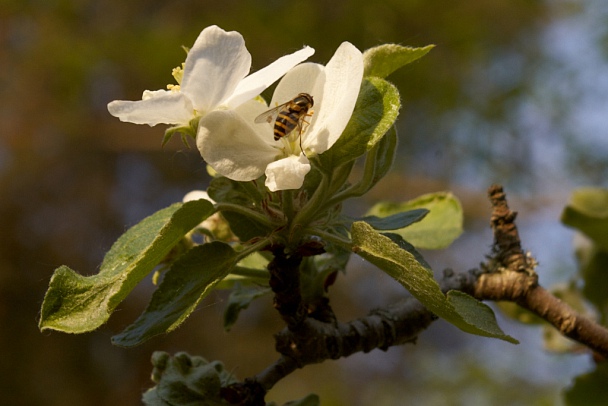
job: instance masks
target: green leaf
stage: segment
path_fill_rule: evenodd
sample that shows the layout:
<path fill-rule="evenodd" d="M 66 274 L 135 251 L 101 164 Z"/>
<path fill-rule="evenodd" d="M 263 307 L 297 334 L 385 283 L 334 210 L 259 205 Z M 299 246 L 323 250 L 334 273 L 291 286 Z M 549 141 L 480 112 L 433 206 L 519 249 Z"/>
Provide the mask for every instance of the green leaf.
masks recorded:
<path fill-rule="evenodd" d="M 579 230 L 585 234 L 590 238 L 604 250 L 608 252 L 608 189 L 594 188 L 581 188 L 573 192 L 570 202 L 563 212 L 561 219 L 563 223 Z"/>
<path fill-rule="evenodd" d="M 414 256 L 415 259 L 425 268 L 432 274 L 432 267 L 427 262 L 421 254 L 416 250 L 414 246 L 405 240 L 399 235 L 394 233 L 383 233 L 381 234 L 389 238 L 402 249 L 407 251 Z"/>
<path fill-rule="evenodd" d="M 608 398 L 608 385 L 605 384 L 608 382 L 608 362 L 596 363 L 596 369 L 589 373 L 577 377 L 574 381 L 574 385 L 565 392 L 565 401 L 568 406 L 601 406 L 605 405 Z"/>
<path fill-rule="evenodd" d="M 604 323 L 608 322 L 608 252 L 594 248 L 588 261 L 582 265 L 580 273 L 584 281 L 584 286 L 582 292 L 585 297 L 593 304 L 600 313 L 601 321 Z"/>
<path fill-rule="evenodd" d="M 452 306 L 465 323 L 463 324 L 457 320 L 453 323 L 462 330 L 469 333 L 487 337 L 498 338 L 509 342 L 513 344 L 518 344 L 519 342 L 513 338 L 505 334 L 498 325 L 493 310 L 488 306 L 469 295 L 460 291 L 452 290 L 447 293 L 447 299 Z"/>
<path fill-rule="evenodd" d="M 381 179 L 388 173 L 391 168 L 395 158 L 397 150 L 398 138 L 396 127 L 392 126 L 382 139 L 375 145 L 366 158 L 365 169 L 367 171 L 369 167 L 373 167 L 373 175 L 370 180 L 369 184 L 366 185 L 366 190 L 362 193 L 365 193 L 373 187 Z"/>
<path fill-rule="evenodd" d="M 430 45 L 423 47 L 416 48 L 403 46 L 395 44 L 384 44 L 367 50 L 363 53 L 364 61 L 364 77 L 375 76 L 380 78 L 384 78 L 400 68 L 420 58 L 428 53 L 435 45 Z"/>
<path fill-rule="evenodd" d="M 438 192 L 424 195 L 404 203 L 381 202 L 373 206 L 367 214 L 382 217 L 393 215 L 400 212 L 424 208 L 430 211 L 423 220 L 406 228 L 395 231 L 415 247 L 425 249 L 440 249 L 448 246 L 463 232 L 463 210 L 457 198 L 448 192 Z"/>
<path fill-rule="evenodd" d="M 322 166 L 330 171 L 361 156 L 379 142 L 387 131 L 393 126 L 401 106 L 398 90 L 394 85 L 382 79 L 371 77 L 363 80 L 358 98 L 351 118 L 347 126 L 338 140 L 329 150 L 319 156 Z"/>
<path fill-rule="evenodd" d="M 203 298 L 212 290 L 214 286 L 226 276 L 238 260 L 237 253 L 227 244 L 217 241 L 195 247 L 178 259 L 166 273 L 161 284 L 154 293 L 150 303 L 142 315 L 121 333 L 111 338 L 113 344 L 126 347 L 134 346 L 159 334 L 170 332 L 176 328 L 192 313 Z"/>
<path fill-rule="evenodd" d="M 442 292 L 439 286 L 430 273 L 407 251 L 402 249 L 389 238 L 379 234 L 365 222 L 355 222 L 351 229 L 353 244 L 353 251 L 378 267 L 396 280 L 401 284 L 430 311 L 466 332 L 477 335 L 501 339 L 513 343 L 518 343 L 512 337 L 505 335 L 497 324 L 493 312 L 488 306 L 461 292 L 450 292 L 447 298 Z"/>
<path fill-rule="evenodd" d="M 214 287 L 214 289 L 229 290 L 233 289 L 236 284 L 240 284 L 246 286 L 254 285 L 259 286 L 267 286 L 269 281 L 269 274 L 267 266 L 271 259 L 272 258 L 267 258 L 272 255 L 267 251 L 255 251 L 243 259 L 242 259 L 234 266 L 229 275 L 228 275 Z"/>
<path fill-rule="evenodd" d="M 52 277 L 42 305 L 39 329 L 44 330 L 49 329 L 71 333 L 81 333 L 94 330 L 107 321 L 114 309 L 149 272 L 162 261 L 175 245 L 192 229 L 214 212 L 213 205 L 204 199 L 185 203 L 177 203 L 150 216 L 131 228 L 117 240 L 105 257 L 98 274 L 86 277 L 78 274 L 66 266 L 59 267 Z"/>
<path fill-rule="evenodd" d="M 253 300 L 272 292 L 271 288 L 267 288 L 256 286 L 245 287 L 237 282 L 234 287 L 228 299 L 228 304 L 224 313 L 224 329 L 228 332 L 236 322 L 241 311 L 247 308 Z"/>
<path fill-rule="evenodd" d="M 415 209 L 409 211 L 401 212 L 384 217 L 370 216 L 366 216 L 357 220 L 364 221 L 377 230 L 394 230 L 404 228 L 422 220 L 430 211 L 426 209 Z"/>

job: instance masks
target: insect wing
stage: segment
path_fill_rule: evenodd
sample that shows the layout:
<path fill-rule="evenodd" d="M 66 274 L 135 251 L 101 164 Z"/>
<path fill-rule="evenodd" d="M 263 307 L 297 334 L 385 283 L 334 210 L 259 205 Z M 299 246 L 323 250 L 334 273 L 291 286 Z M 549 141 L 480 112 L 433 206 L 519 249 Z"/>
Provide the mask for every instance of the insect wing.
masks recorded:
<path fill-rule="evenodd" d="M 266 111 L 255 118 L 254 121 L 256 123 L 262 123 L 266 122 L 269 123 L 273 123 L 280 112 L 285 106 L 289 104 L 289 102 L 283 104 Z"/>

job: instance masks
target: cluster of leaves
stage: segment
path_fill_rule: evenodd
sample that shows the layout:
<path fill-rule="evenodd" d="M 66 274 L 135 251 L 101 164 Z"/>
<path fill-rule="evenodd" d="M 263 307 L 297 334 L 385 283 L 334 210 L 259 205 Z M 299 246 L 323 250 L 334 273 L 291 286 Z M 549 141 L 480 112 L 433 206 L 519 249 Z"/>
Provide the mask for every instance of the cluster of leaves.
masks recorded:
<path fill-rule="evenodd" d="M 158 385 L 148 390 L 142 397 L 146 405 L 156 406 L 193 405 L 218 406 L 226 405 L 222 395 L 222 389 L 237 382 L 236 378 L 224 369 L 224 365 L 218 361 L 210 362 L 199 356 L 191 356 L 183 351 L 172 356 L 165 352 L 157 351 L 152 355 L 152 362 L 153 366 L 152 379 Z M 284 406 L 315 406 L 320 404 L 318 396 L 313 394 L 296 401 L 289 402 Z M 267 406 L 275 406 L 274 401 Z"/>
<path fill-rule="evenodd" d="M 470 296 L 458 291 L 442 292 L 429 266 L 416 248 L 437 249 L 447 247 L 462 232 L 462 209 L 456 198 L 448 193 L 429 194 L 408 202 L 376 204 L 363 218 L 349 218 L 341 212 L 342 201 L 366 194 L 389 170 L 395 157 L 397 134 L 394 125 L 400 106 L 399 92 L 385 77 L 396 69 L 421 57 L 433 47 L 411 48 L 394 45 L 383 45 L 364 52 L 365 74 L 351 120 L 335 145 L 323 154 L 310 158 L 313 168 L 299 191 L 268 192 L 262 179 L 240 183 L 217 175 L 212 181 L 207 193 L 216 203 L 204 199 L 176 204 L 159 211 L 128 230 L 111 248 L 96 275 L 84 277 L 64 265 L 55 271 L 42 306 L 39 328 L 75 333 L 92 331 L 102 325 L 125 297 L 150 273 L 163 269 L 163 277 L 147 308 L 134 323 L 111 339 L 114 344 L 127 347 L 135 346 L 156 335 L 170 332 L 182 323 L 212 289 L 233 289 L 227 308 L 224 328 L 229 329 L 237 320 L 239 312 L 253 300 L 268 292 L 270 247 L 291 255 L 316 244 L 323 248 L 317 255 L 307 255 L 300 268 L 301 292 L 305 301 L 312 302 L 325 296 L 337 272 L 343 272 L 352 251 L 367 260 L 395 279 L 431 311 L 468 333 L 518 342 L 501 331 L 490 308 Z M 165 372 L 158 374 L 157 387 L 146 395 L 148 400 L 167 397 L 167 391 L 185 385 L 198 396 L 227 383 L 216 364 L 188 358 L 189 369 L 195 364 L 196 374 L 185 377 L 166 372 L 175 369 L 183 372 L 184 357 L 175 357 L 176 366 L 163 355 L 161 363 Z M 205 230 L 202 245 L 193 237 L 204 220 L 221 215 L 217 220 L 229 224 L 231 233 Z M 353 183 L 348 182 L 355 160 L 364 159 L 362 177 Z M 170 404 L 188 404 L 173 399 Z"/>

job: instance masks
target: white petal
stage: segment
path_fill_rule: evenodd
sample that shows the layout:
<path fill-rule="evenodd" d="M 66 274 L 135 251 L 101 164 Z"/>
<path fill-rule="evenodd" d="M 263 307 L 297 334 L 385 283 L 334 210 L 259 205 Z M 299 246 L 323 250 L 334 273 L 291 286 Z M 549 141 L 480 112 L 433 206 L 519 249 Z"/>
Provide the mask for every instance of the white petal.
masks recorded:
<path fill-rule="evenodd" d="M 246 181 L 255 179 L 262 175 L 267 165 L 276 158 L 278 151 L 267 143 L 253 127 L 253 120 L 246 120 L 236 110 L 216 110 L 203 117 L 199 123 L 199 128 L 197 136 L 197 146 L 204 160 L 216 171 L 222 175 L 237 181 Z M 264 108 L 262 104 L 252 101 L 252 103 L 260 104 L 260 108 Z"/>
<path fill-rule="evenodd" d="M 317 103 L 316 95 L 321 96 L 324 82 L 325 82 L 324 70 L 324 66 L 314 63 L 302 63 L 289 71 L 278 84 L 276 88 L 270 105 L 273 107 L 278 104 L 284 103 L 294 98 L 300 93 L 307 93 L 313 96 L 315 107 Z"/>
<path fill-rule="evenodd" d="M 181 91 L 191 99 L 196 110 L 201 114 L 205 114 L 220 104 L 231 95 L 238 84 L 249 72 L 251 65 L 251 55 L 246 49 L 243 37 L 237 31 L 227 32 L 216 26 L 212 26 L 204 29 L 197 39 L 193 47 L 189 50 L 184 67 L 184 74 L 181 84 Z"/>
<path fill-rule="evenodd" d="M 184 196 L 183 200 L 184 204 L 186 202 L 204 199 L 210 201 L 211 203 L 215 203 L 215 201 L 209 197 L 208 193 L 206 191 L 198 190 L 193 190 L 188 193 Z"/>
<path fill-rule="evenodd" d="M 308 130 L 305 144 L 305 148 L 309 148 L 318 153 L 322 153 L 331 147 L 337 140 L 343 131 L 351 117 L 359 92 L 363 75 L 363 58 L 361 52 L 349 42 L 343 42 L 325 68 L 325 81 L 322 96 L 315 114 L 315 125 Z"/>
<path fill-rule="evenodd" d="M 309 125 L 305 127 L 306 131 L 302 137 L 302 148 L 307 149 L 306 140 L 308 135 L 314 129 L 314 125 L 317 115 L 313 113 L 318 110 L 319 103 L 322 103 L 322 93 L 325 80 L 324 66 L 314 63 L 302 63 L 288 72 L 279 83 L 276 88 L 270 105 L 273 107 L 289 101 L 293 99 L 300 93 L 307 93 L 313 96 L 314 104 L 312 111 L 312 117 L 305 118 Z"/>
<path fill-rule="evenodd" d="M 305 60 L 316 52 L 312 48 L 307 46 L 302 49 L 292 54 L 281 57 L 266 67 L 248 76 L 241 81 L 235 90 L 233 95 L 227 99 L 225 104 L 233 108 L 248 100 L 253 98 L 259 94 L 284 75 L 297 64 Z"/>
<path fill-rule="evenodd" d="M 252 128 L 265 143 L 274 148 L 281 148 L 283 144 L 274 140 L 274 135 L 273 130 L 274 126 L 274 122 L 269 123 L 265 121 L 261 123 L 256 123 L 255 120 L 259 115 L 268 111 L 269 107 L 265 105 L 266 104 L 256 100 L 249 100 L 238 107 L 234 110 L 240 115 L 241 115 L 246 122 L 252 124 Z"/>
<path fill-rule="evenodd" d="M 153 126 L 161 123 L 168 124 L 176 124 L 187 125 L 194 116 L 193 106 L 186 96 L 179 92 L 175 92 L 161 90 L 153 92 L 149 91 L 144 92 L 144 99 L 139 101 L 113 101 L 108 104 L 108 109 L 109 113 L 124 122 L 129 122 L 137 124 L 146 124 Z"/>
<path fill-rule="evenodd" d="M 300 156 L 291 155 L 286 158 L 275 161 L 268 165 L 265 172 L 267 178 L 265 183 L 269 190 L 272 191 L 292 189 L 299 189 L 302 185 L 306 174 L 310 171 L 311 167 L 309 162 L 305 155 L 301 154 Z"/>

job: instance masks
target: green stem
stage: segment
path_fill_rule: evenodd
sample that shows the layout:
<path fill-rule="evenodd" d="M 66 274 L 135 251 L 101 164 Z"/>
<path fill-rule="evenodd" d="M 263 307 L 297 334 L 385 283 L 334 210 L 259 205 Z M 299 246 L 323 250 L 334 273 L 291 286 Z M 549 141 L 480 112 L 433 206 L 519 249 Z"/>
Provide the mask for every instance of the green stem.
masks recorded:
<path fill-rule="evenodd" d="M 264 215 L 258 212 L 243 206 L 237 204 L 221 202 L 215 204 L 216 211 L 229 211 L 236 212 L 242 214 L 255 221 L 265 226 L 265 227 L 272 228 L 273 226 L 272 222 Z"/>
<path fill-rule="evenodd" d="M 270 239 L 268 238 L 263 238 L 250 245 L 245 246 L 243 250 L 238 252 L 237 255 L 237 262 L 246 257 L 252 253 L 256 251 L 258 251 L 270 244 Z"/>
<path fill-rule="evenodd" d="M 348 251 L 352 251 L 352 241 L 346 238 L 328 232 L 318 228 L 310 228 L 306 230 L 306 234 L 315 235 L 320 237 L 324 240 L 332 243 Z"/>
<path fill-rule="evenodd" d="M 326 197 L 327 191 L 330 181 L 329 176 L 321 171 L 322 177 L 320 183 L 312 196 L 304 206 L 295 216 L 290 226 L 290 234 L 293 235 L 296 227 L 306 226 L 322 206 L 323 201 Z"/>
<path fill-rule="evenodd" d="M 239 266 L 235 266 L 229 274 L 234 275 L 252 278 L 268 280 L 269 276 L 269 272 L 267 270 L 251 268 Z"/>
<path fill-rule="evenodd" d="M 281 193 L 282 206 L 282 210 L 286 217 L 288 222 L 292 219 L 294 215 L 293 200 L 293 190 L 282 190 Z"/>
<path fill-rule="evenodd" d="M 378 146 L 374 146 L 374 148 L 369 151 L 365 160 L 363 175 L 360 181 L 345 190 L 334 195 L 329 200 L 328 199 L 320 210 L 326 210 L 350 198 L 359 197 L 369 190 L 374 181 L 376 174 L 375 168 L 376 164 L 377 156 L 375 152 Z"/>
<path fill-rule="evenodd" d="M 363 175 L 360 181 L 347 189 L 333 196 L 328 203 L 332 203 L 334 205 L 342 201 L 352 197 L 356 197 L 360 196 L 367 191 L 374 180 L 376 161 L 377 157 L 374 148 L 368 152 L 365 161 Z"/>

